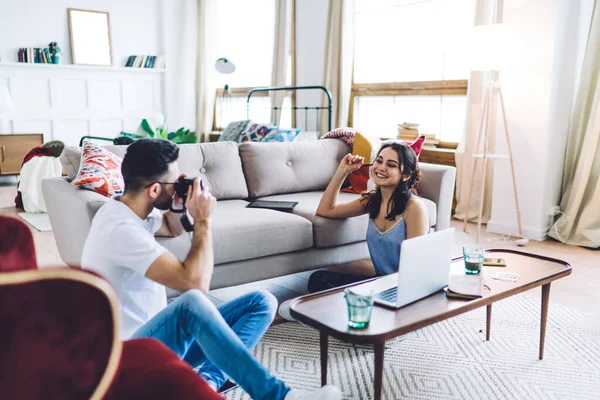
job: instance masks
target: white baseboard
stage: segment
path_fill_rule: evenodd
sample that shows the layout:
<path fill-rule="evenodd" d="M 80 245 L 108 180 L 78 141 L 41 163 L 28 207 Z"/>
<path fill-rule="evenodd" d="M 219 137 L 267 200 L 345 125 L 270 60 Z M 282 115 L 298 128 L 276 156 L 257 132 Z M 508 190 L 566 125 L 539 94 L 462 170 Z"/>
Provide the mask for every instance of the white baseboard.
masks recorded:
<path fill-rule="evenodd" d="M 518 229 L 516 225 L 509 225 L 495 222 L 491 220 L 487 224 L 487 232 L 501 234 L 507 234 L 515 236 L 519 235 L 518 234 Z M 522 233 L 524 237 L 534 240 L 541 241 L 545 240 L 548 236 L 547 237 L 547 233 L 550 227 L 544 229 L 538 228 L 522 227 L 523 232 Z"/>

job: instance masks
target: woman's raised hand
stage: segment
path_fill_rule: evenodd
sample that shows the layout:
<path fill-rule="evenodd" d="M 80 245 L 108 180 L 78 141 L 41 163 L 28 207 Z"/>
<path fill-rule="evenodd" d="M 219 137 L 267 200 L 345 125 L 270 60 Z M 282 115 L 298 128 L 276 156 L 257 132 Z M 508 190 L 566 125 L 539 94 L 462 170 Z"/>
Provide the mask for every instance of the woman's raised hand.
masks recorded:
<path fill-rule="evenodd" d="M 341 160 L 339 168 L 341 170 L 345 173 L 348 174 L 359 169 L 363 165 L 364 161 L 364 157 L 356 155 L 354 155 L 350 154 L 345 155 L 343 159 Z"/>

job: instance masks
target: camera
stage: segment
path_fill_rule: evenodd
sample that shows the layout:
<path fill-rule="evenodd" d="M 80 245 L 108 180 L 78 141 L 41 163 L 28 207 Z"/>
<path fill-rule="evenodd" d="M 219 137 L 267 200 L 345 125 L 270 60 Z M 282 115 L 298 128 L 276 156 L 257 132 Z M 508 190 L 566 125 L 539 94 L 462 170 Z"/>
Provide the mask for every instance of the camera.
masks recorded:
<path fill-rule="evenodd" d="M 194 180 L 195 179 L 191 178 L 180 177 L 174 184 L 175 190 L 178 196 L 182 199 L 184 204 L 185 204 L 187 198 L 188 188 L 194 184 Z"/>

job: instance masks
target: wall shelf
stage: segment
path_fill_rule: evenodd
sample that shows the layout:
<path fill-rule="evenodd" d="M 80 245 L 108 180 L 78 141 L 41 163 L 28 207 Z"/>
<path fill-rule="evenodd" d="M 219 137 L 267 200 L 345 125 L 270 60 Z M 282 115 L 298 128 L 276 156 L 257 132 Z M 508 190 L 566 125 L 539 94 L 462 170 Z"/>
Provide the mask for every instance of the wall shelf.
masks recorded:
<path fill-rule="evenodd" d="M 101 71 L 124 72 L 141 73 L 139 72 L 158 73 L 165 73 L 167 69 L 141 68 L 122 67 L 112 66 L 95 66 L 67 64 L 46 64 L 40 63 L 0 62 L 0 68 L 5 67 L 29 68 L 34 69 L 38 68 L 47 69 L 54 69 L 58 70 L 62 69 L 71 70 L 80 70 Z"/>

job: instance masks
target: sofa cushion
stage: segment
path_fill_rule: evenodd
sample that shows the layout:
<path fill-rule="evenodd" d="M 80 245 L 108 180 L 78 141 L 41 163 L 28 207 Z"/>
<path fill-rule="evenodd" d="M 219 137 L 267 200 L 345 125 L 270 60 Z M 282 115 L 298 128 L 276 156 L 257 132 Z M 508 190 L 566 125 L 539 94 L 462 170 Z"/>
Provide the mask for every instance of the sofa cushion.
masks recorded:
<path fill-rule="evenodd" d="M 213 195 L 218 199 L 225 199 L 246 198 L 248 194 L 237 145 L 230 142 L 218 142 L 216 143 L 188 144 L 180 145 L 179 168 L 181 173 L 186 173 L 190 177 L 201 176 Z M 72 180 L 77 174 L 81 156 L 81 151 L 78 146 L 66 147 L 61 156 L 62 168 Z M 120 157 L 124 157 L 128 146 L 103 146 L 108 150 Z"/>
<path fill-rule="evenodd" d="M 214 247 L 215 264 L 220 264 L 306 249 L 313 246 L 312 224 L 306 219 L 296 215 L 264 209 L 256 209 L 246 208 L 248 202 L 241 200 L 218 201 L 212 223 Z M 184 259 L 190 248 L 190 242 L 187 234 L 174 238 L 158 238 L 159 242 L 170 250 L 180 259 Z"/>
<path fill-rule="evenodd" d="M 331 247 L 365 240 L 368 223 L 368 218 L 367 214 L 356 217 L 345 219 L 334 219 L 322 217 L 315 214 L 319 203 L 323 193 L 322 191 L 314 191 L 291 194 L 268 196 L 260 200 L 267 200 L 290 201 L 298 202 L 292 213 L 307 219 L 312 223 L 314 243 L 315 247 L 322 248 Z M 360 197 L 361 195 L 345 193 L 339 193 L 338 202 L 348 202 Z"/>
<path fill-rule="evenodd" d="M 313 228 L 313 234 L 315 247 L 322 248 L 337 246 L 365 240 L 368 223 L 368 218 L 367 214 L 356 217 L 345 219 L 332 219 L 323 217 L 316 215 L 316 210 L 322 196 L 323 192 L 318 191 L 314 192 L 306 192 L 293 194 L 277 195 L 260 198 L 264 200 L 293 201 L 299 203 L 291 213 L 298 215 L 311 221 Z M 432 201 L 422 198 L 428 211 L 430 227 L 436 225 L 436 205 Z M 360 195 L 348 193 L 339 193 L 338 202 L 349 202 L 361 196 Z"/>
<path fill-rule="evenodd" d="M 81 157 L 81 164 L 77 176 L 72 182 L 73 185 L 80 186 L 94 191 L 106 197 L 110 197 L 123 194 L 124 186 L 123 178 L 121 171 L 122 158 L 90 141 L 85 141 L 83 147 L 83 157 Z"/>
<path fill-rule="evenodd" d="M 259 197 L 280 194 L 319 190 L 325 189 L 335 172 L 343 156 L 350 152 L 350 147 L 341 140 L 321 140 L 317 141 L 305 141 L 286 143 L 255 143 L 247 142 L 240 145 L 240 154 L 250 197 Z"/>

